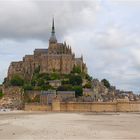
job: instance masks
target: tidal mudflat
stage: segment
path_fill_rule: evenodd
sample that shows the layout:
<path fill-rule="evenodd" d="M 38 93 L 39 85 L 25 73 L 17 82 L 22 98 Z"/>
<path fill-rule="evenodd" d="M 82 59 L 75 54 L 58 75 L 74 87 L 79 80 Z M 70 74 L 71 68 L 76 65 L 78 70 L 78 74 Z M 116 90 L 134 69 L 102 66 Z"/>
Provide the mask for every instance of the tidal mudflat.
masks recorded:
<path fill-rule="evenodd" d="M 62 113 L 40 112 L 20 112 L 16 111 L 18 112 L 6 112 L 0 113 L 0 140 L 12 140 L 10 139 L 17 140 L 71 140 L 140 140 L 140 113 Z"/>

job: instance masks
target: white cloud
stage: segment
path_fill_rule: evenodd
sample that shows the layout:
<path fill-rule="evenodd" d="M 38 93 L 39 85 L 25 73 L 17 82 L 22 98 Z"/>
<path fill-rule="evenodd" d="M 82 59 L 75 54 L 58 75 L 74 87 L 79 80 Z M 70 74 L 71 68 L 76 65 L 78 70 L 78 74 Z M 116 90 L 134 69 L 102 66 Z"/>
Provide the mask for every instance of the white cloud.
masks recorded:
<path fill-rule="evenodd" d="M 45 35 L 46 36 L 48 37 L 47 31 L 48 32 L 50 32 L 51 21 L 53 16 L 55 17 L 56 25 L 56 30 L 58 31 L 60 35 L 64 35 L 68 30 L 75 29 L 78 27 L 82 26 L 83 27 L 87 27 L 84 25 L 93 24 L 92 21 L 94 21 L 94 17 L 95 13 L 99 10 L 99 2 L 95 1 L 52 1 L 54 2 L 48 1 L 38 1 L 34 0 L 18 1 L 12 0 L 10 1 L 0 1 L 0 29 L 1 35 L 0 33 L 0 38 L 5 38 L 20 39 L 18 38 L 25 39 L 33 38 L 40 39 L 46 39 Z"/>
<path fill-rule="evenodd" d="M 21 60 L 25 54 L 32 54 L 35 48 L 48 48 L 48 39 L 50 35 L 51 23 L 53 15 L 55 16 L 56 34 L 59 41 L 63 41 L 66 40 L 72 47 L 77 56 L 84 55 L 85 62 L 87 63 L 89 70 L 93 77 L 101 79 L 106 78 L 110 80 L 112 84 L 122 89 L 129 90 L 140 91 L 139 86 L 140 72 L 140 46 L 139 35 L 140 37 L 139 22 L 137 18 L 133 18 L 133 11 L 130 18 L 130 13 L 127 8 L 114 3 L 108 0 L 108 3 L 101 1 L 59 1 L 49 1 L 29 0 L 17 2 L 16 0 L 6 1 L 0 0 L 0 66 L 3 66 L 0 70 L 0 80 L 6 75 L 8 66 L 11 61 Z M 132 18 L 134 22 L 127 20 Z M 140 15 L 134 15 L 138 18 Z"/>

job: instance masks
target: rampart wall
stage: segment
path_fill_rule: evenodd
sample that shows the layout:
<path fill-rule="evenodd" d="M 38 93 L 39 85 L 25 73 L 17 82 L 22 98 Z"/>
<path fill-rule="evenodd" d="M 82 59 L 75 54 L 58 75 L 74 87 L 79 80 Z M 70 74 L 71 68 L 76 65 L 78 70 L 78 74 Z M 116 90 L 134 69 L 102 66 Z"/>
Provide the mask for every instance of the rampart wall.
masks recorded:
<path fill-rule="evenodd" d="M 25 106 L 25 110 L 27 111 L 31 110 L 36 111 L 51 111 L 68 112 L 140 112 L 140 102 L 91 102 L 67 102 L 69 103 L 60 102 L 57 100 L 58 101 L 53 101 L 52 106 L 43 105 L 27 104 Z"/>

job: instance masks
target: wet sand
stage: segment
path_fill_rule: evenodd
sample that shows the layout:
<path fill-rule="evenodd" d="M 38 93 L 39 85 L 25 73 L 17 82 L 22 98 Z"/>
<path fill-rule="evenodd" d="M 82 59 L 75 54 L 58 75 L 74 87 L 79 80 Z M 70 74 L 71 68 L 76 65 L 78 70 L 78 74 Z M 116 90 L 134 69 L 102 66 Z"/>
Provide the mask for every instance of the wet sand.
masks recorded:
<path fill-rule="evenodd" d="M 0 140 L 12 140 L 10 139 L 17 140 L 140 140 L 140 113 L 60 113 L 40 112 L 13 112 L 8 113 L 0 113 Z"/>

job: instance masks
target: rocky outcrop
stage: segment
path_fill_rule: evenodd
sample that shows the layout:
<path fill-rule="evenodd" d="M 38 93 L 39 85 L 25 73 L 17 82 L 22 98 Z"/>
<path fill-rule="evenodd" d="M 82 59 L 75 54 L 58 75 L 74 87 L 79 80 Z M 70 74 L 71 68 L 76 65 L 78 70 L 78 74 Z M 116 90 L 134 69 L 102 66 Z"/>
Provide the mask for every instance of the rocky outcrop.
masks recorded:
<path fill-rule="evenodd" d="M 0 109 L 22 109 L 23 107 L 22 93 L 22 89 L 19 87 L 3 87 L 3 91 L 4 95 L 2 98 L 1 100 L 0 98 Z"/>
<path fill-rule="evenodd" d="M 4 96 L 0 101 L 0 109 L 8 109 L 19 110 L 23 108 L 23 104 L 22 100 L 20 100 L 14 97 L 13 98 L 8 96 Z"/>
<path fill-rule="evenodd" d="M 120 99 L 125 99 L 123 100 L 127 99 L 131 101 L 135 100 L 136 101 L 140 100 L 139 96 L 134 94 L 132 91 L 122 91 L 115 88 L 117 87 L 113 86 L 110 86 L 108 89 L 105 85 L 104 87 L 104 84 L 97 79 L 93 79 L 92 83 L 93 99 L 96 101 L 112 101 Z"/>

